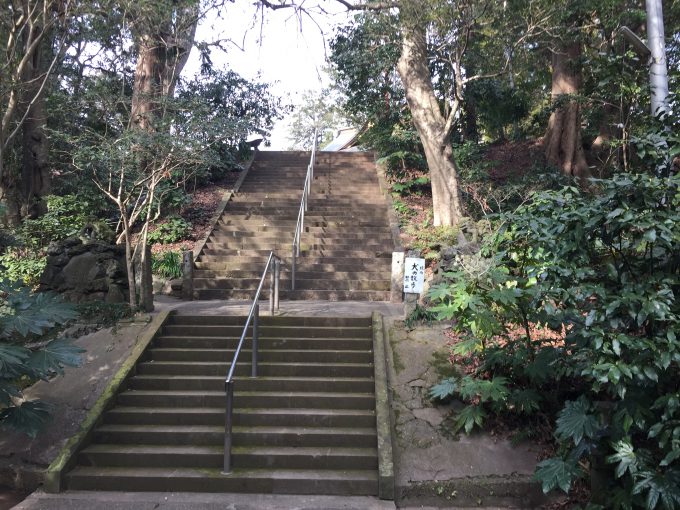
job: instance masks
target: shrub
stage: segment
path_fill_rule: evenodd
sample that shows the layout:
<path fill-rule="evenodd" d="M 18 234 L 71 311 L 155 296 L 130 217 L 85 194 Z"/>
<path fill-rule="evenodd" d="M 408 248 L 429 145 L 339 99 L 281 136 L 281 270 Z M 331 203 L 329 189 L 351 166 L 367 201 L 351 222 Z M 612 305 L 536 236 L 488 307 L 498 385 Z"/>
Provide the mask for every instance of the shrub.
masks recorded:
<path fill-rule="evenodd" d="M 539 410 L 555 419 L 554 433 L 558 455 L 539 464 L 536 474 L 546 492 L 557 487 L 567 492 L 575 479 L 592 475 L 594 466 L 610 467 L 604 494 L 609 495 L 612 508 L 680 508 L 680 343 L 676 333 L 680 328 L 680 306 L 675 297 L 680 290 L 680 177 L 658 178 L 645 175 L 619 174 L 608 180 L 592 180 L 593 195 L 568 186 L 557 192 L 539 192 L 530 203 L 504 217 L 506 227 L 498 233 L 483 256 L 461 262 L 459 270 L 449 273 L 450 282 L 431 288 L 430 295 L 439 318 L 456 318 L 455 330 L 460 337 L 452 354 L 474 360 L 466 377 L 445 380 L 431 390 L 435 399 L 454 395 L 469 403 L 455 422 L 467 431 L 482 424 L 488 414 L 532 415 Z"/>
<path fill-rule="evenodd" d="M 182 256 L 179 252 L 173 251 L 168 251 L 160 254 L 152 254 L 152 273 L 164 278 L 175 279 L 182 277 Z"/>
<path fill-rule="evenodd" d="M 27 383 L 40 379 L 46 380 L 55 375 L 62 374 L 64 366 L 79 366 L 81 349 L 63 339 L 58 338 L 31 346 L 28 342 L 47 333 L 77 316 L 73 305 L 63 303 L 58 296 L 47 293 L 35 294 L 26 288 L 0 281 L 0 424 L 12 427 L 34 437 L 49 419 L 50 405 L 38 400 L 24 400 L 22 390 Z"/>
<path fill-rule="evenodd" d="M 169 218 L 161 224 L 157 225 L 155 229 L 148 233 L 148 242 L 152 244 L 156 243 L 165 244 L 173 243 L 187 238 L 193 225 L 180 217 L 175 216 Z"/>

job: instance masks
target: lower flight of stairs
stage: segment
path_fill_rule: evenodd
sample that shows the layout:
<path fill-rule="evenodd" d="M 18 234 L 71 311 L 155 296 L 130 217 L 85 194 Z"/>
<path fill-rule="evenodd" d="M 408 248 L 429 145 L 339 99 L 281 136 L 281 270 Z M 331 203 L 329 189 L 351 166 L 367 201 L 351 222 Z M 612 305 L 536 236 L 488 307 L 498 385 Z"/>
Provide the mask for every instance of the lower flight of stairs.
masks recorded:
<path fill-rule="evenodd" d="M 315 172 L 301 239 L 301 252 L 297 262 L 295 290 L 291 290 L 290 276 L 292 245 L 309 154 L 297 152 L 259 152 L 238 193 L 227 206 L 221 218 L 211 233 L 195 264 L 193 286 L 195 299 L 252 299 L 270 250 L 284 259 L 280 299 L 363 300 L 389 301 L 391 264 L 393 241 L 387 218 L 387 205 L 380 189 L 372 155 L 361 153 L 318 153 L 316 161 Z"/>
<path fill-rule="evenodd" d="M 66 475 L 66 488 L 75 490 L 174 491 L 378 495 L 378 465 L 371 318 L 267 317 L 260 318 L 259 377 L 250 379 L 250 342 L 242 353 L 236 370 L 234 416 L 232 474 L 222 475 L 225 401 L 224 379 L 245 321 L 245 317 L 171 315 L 136 367 L 134 374 L 93 433 L 92 442 L 78 453 L 76 467 Z"/>

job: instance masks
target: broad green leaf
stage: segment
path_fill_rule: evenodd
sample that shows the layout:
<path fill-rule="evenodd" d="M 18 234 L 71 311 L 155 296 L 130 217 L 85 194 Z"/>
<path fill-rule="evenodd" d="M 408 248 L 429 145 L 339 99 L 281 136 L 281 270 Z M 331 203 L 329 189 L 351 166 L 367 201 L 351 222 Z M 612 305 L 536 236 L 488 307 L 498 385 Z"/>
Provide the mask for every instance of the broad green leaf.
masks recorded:
<path fill-rule="evenodd" d="M 32 353 L 26 364 L 36 377 L 45 378 L 55 373 L 62 374 L 64 366 L 79 366 L 81 362 L 80 354 L 84 352 L 82 348 L 75 346 L 68 341 L 62 339 L 58 339 L 51 342 L 44 347 Z"/>
<path fill-rule="evenodd" d="M 20 406 L 12 407 L 5 409 L 0 412 L 0 422 L 31 437 L 35 437 L 48 421 L 52 406 L 44 402 L 36 401 L 24 401 Z"/>
<path fill-rule="evenodd" d="M 486 416 L 486 413 L 482 407 L 477 405 L 469 405 L 458 412 L 454 425 L 455 431 L 459 431 L 462 427 L 468 435 L 476 424 L 479 428 L 483 425 L 483 421 Z"/>
<path fill-rule="evenodd" d="M 31 351 L 25 347 L 12 345 L 0 342 L 0 377 L 7 378 L 11 378 L 18 377 L 23 374 L 25 365 L 24 364 L 31 355 Z"/>
<path fill-rule="evenodd" d="M 556 488 L 560 488 L 563 492 L 568 493 L 571 487 L 573 480 L 577 478 L 580 474 L 576 465 L 567 462 L 560 458 L 553 458 L 542 461 L 538 464 L 534 475 L 535 479 L 541 482 L 543 492 L 546 494 Z"/>
<path fill-rule="evenodd" d="M 577 445 L 584 436 L 590 438 L 594 437 L 599 428 L 597 420 L 595 416 L 589 413 L 589 406 L 585 399 L 580 399 L 576 401 L 568 401 L 556 420 L 556 434 L 559 439 L 566 441 L 570 439 Z"/>
<path fill-rule="evenodd" d="M 626 441 L 622 440 L 612 445 L 612 447 L 616 452 L 616 453 L 607 457 L 606 462 L 610 464 L 617 464 L 615 471 L 616 478 L 621 478 L 627 471 L 632 475 L 636 473 L 638 469 L 638 461 L 634 451 L 633 445 Z"/>
<path fill-rule="evenodd" d="M 457 390 L 458 386 L 456 381 L 452 378 L 448 378 L 435 385 L 430 389 L 429 394 L 430 399 L 444 399 L 449 397 L 455 394 Z"/>

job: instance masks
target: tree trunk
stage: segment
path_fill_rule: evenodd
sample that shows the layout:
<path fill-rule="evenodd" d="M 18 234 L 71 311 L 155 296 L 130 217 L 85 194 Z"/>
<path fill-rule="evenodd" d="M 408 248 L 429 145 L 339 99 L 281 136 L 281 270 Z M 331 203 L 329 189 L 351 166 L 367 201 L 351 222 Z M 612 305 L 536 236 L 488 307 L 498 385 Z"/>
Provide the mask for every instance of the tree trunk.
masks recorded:
<path fill-rule="evenodd" d="M 556 109 L 551 115 L 544 140 L 544 148 L 547 161 L 558 168 L 565 175 L 581 178 L 587 178 L 589 173 L 581 138 L 581 129 L 580 106 L 578 102 L 564 97 L 579 94 L 581 78 L 577 60 L 580 56 L 580 43 L 573 43 L 558 51 L 554 51 L 552 55 L 552 97 L 553 103 L 561 98 L 567 99 L 563 105 Z"/>
<path fill-rule="evenodd" d="M 416 129 L 424 149 L 430 173 L 433 201 L 434 225 L 451 226 L 458 224 L 463 217 L 458 180 L 458 171 L 453 155 L 445 120 L 435 95 L 428 66 L 425 30 L 421 25 L 412 27 L 404 27 L 402 38 L 402 53 L 398 62 L 397 68 L 405 90 L 406 97 Z"/>
<path fill-rule="evenodd" d="M 23 81 L 27 84 L 24 93 L 24 107 L 27 111 L 26 119 L 23 125 L 22 142 L 23 159 L 20 185 L 22 204 L 22 217 L 38 217 L 46 212 L 46 204 L 41 200 L 50 192 L 51 182 L 48 164 L 48 141 L 45 131 L 47 116 L 45 96 L 45 91 L 40 92 L 40 83 L 45 77 L 45 61 L 42 57 L 42 48 L 38 48 L 32 59 L 32 64 L 27 67 Z"/>

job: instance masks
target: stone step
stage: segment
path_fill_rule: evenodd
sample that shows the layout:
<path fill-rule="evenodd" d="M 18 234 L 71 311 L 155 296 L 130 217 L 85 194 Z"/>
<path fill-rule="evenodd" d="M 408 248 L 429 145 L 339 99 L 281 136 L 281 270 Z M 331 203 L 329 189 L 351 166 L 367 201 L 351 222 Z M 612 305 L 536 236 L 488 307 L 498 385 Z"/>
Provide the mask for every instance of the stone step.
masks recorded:
<path fill-rule="evenodd" d="M 300 280 L 320 280 L 332 277 L 335 281 L 352 280 L 368 280 L 372 279 L 377 280 L 386 279 L 390 274 L 386 267 L 375 271 L 340 271 L 330 272 L 322 271 L 296 270 L 296 282 Z M 249 270 L 201 269 L 194 269 L 194 274 L 196 279 L 227 277 L 240 278 L 248 278 L 255 279 L 261 277 L 261 272 Z M 282 270 L 282 282 L 289 282 L 289 268 L 285 267 Z M 200 264 L 204 267 L 211 264 Z M 289 288 L 288 285 L 283 288 Z"/>
<path fill-rule="evenodd" d="M 324 247 L 319 249 L 301 250 L 297 260 L 304 262 L 308 260 L 313 261 L 326 262 L 319 259 L 347 259 L 351 260 L 356 259 L 389 258 L 391 261 L 392 253 L 391 249 L 374 249 L 361 247 L 361 249 L 342 249 L 343 246 L 338 247 L 329 248 Z M 272 249 L 227 249 L 207 247 L 202 252 L 201 260 L 206 260 L 209 258 L 226 258 L 231 261 L 235 259 L 240 262 L 244 257 L 253 261 L 266 262 Z"/>
<path fill-rule="evenodd" d="M 346 428 L 328 427 L 247 427 L 235 426 L 232 430 L 233 446 L 277 446 L 300 447 L 348 447 L 375 448 L 377 442 L 375 428 L 350 427 Z M 198 446 L 213 445 L 222 446 L 224 439 L 224 426 L 208 426 L 102 425 L 94 431 L 95 440 L 100 444 L 111 443 L 125 445 L 137 444 L 156 445 L 193 445 Z"/>
<path fill-rule="evenodd" d="M 267 349 L 259 348 L 258 353 L 258 360 L 265 362 L 310 362 L 314 361 L 323 362 L 330 362 L 336 359 L 341 359 L 349 363 L 371 363 L 373 354 L 367 350 L 357 350 L 301 349 L 297 350 L 289 349 Z M 233 350 L 227 349 L 180 349 L 158 348 L 152 347 L 149 352 L 155 361 L 231 361 L 233 357 Z M 239 357 L 240 361 L 249 361 L 252 354 L 250 350 L 243 349 Z"/>
<path fill-rule="evenodd" d="M 219 239 L 212 237 L 206 243 L 205 248 L 212 250 L 261 250 L 268 254 L 271 250 L 281 255 L 292 253 L 292 242 L 283 239 L 269 240 L 257 240 L 253 238 L 235 238 L 227 237 Z M 364 250 L 377 252 L 382 254 L 393 251 L 394 245 L 392 239 L 378 240 L 363 240 L 359 243 L 354 239 L 346 239 L 342 237 L 337 237 L 333 239 L 324 239 L 303 241 L 300 246 L 301 252 L 316 252 L 327 249 L 336 250 L 353 251 L 358 245 Z"/>
<path fill-rule="evenodd" d="M 262 349 L 291 349 L 296 350 L 332 348 L 334 350 L 349 350 L 372 349 L 372 339 L 338 338 L 282 338 L 277 336 L 269 338 L 263 337 L 258 337 L 258 346 Z M 154 341 L 154 346 L 160 348 L 226 348 L 233 349 L 240 339 L 236 337 L 225 338 L 221 337 L 201 336 L 195 335 L 189 336 L 159 336 Z"/>
<path fill-rule="evenodd" d="M 318 377 L 371 377 L 374 369 L 372 363 L 351 363 L 339 361 L 332 362 L 282 363 L 265 362 L 259 361 L 258 366 L 258 373 L 263 377 L 268 376 L 272 377 L 281 376 Z M 221 362 L 216 361 L 202 362 L 170 361 L 146 361 L 137 365 L 137 373 L 141 374 L 212 375 L 226 376 L 232 360 Z M 249 376 L 251 372 L 251 364 L 240 359 L 235 372 L 236 376 Z"/>
<path fill-rule="evenodd" d="M 309 327 L 345 327 L 368 328 L 367 335 L 372 325 L 372 320 L 370 316 L 358 317 L 286 316 L 262 316 L 260 319 L 260 325 L 271 325 L 279 327 L 284 326 Z M 245 317 L 224 315 L 188 315 L 177 313 L 170 316 L 166 324 L 201 326 L 224 325 L 243 325 L 245 322 Z"/>
<path fill-rule="evenodd" d="M 374 383 L 372 378 L 319 378 L 283 377 L 258 377 L 238 379 L 236 383 L 239 391 L 252 392 L 271 392 L 275 391 L 300 392 L 313 388 L 316 392 L 369 393 L 374 391 Z M 188 376 L 166 375 L 137 375 L 128 381 L 128 390 L 155 391 L 221 391 L 224 387 L 224 376 Z"/>
<path fill-rule="evenodd" d="M 307 231 L 303 233 L 302 243 L 318 243 L 322 242 L 329 243 L 346 240 L 351 241 L 371 242 L 380 243 L 393 243 L 393 239 L 391 233 L 383 232 L 345 232 L 336 235 L 332 232 L 316 231 Z M 243 240 L 243 242 L 281 243 L 285 246 L 292 246 L 292 240 L 282 239 L 279 234 L 239 230 L 234 230 L 224 231 L 216 230 L 210 235 L 209 240 L 215 242 L 234 240 Z"/>
<path fill-rule="evenodd" d="M 379 291 L 384 290 L 390 290 L 391 281 L 386 279 L 381 280 L 377 279 L 346 280 L 303 279 L 296 276 L 295 288 L 299 290 L 351 290 L 366 291 L 375 290 Z M 259 278 L 244 279 L 234 278 L 194 278 L 194 289 L 256 289 L 259 282 Z M 285 278 L 280 281 L 280 288 L 285 289 L 290 289 L 290 278 Z"/>
<path fill-rule="evenodd" d="M 364 291 L 312 290 L 302 290 L 298 291 L 284 291 L 280 292 L 280 299 L 289 300 L 314 300 L 337 301 L 375 301 L 386 302 L 390 301 L 391 295 L 390 291 Z M 202 300 L 226 300 L 230 299 L 243 300 L 252 299 L 253 292 L 249 290 L 204 289 L 197 289 L 194 293 L 195 299 Z"/>
<path fill-rule="evenodd" d="M 369 428 L 375 426 L 375 411 L 362 409 L 325 409 L 303 408 L 295 409 L 265 408 L 261 409 L 251 408 L 247 409 L 234 409 L 233 425 L 240 426 L 324 427 L 352 427 Z M 105 414 L 104 423 L 121 425 L 125 424 L 132 425 L 202 425 L 223 426 L 225 419 L 225 407 L 185 407 L 181 408 L 165 407 L 131 407 L 117 406 Z"/>
<path fill-rule="evenodd" d="M 302 327 L 294 323 L 280 323 L 267 321 L 262 323 L 259 329 L 260 337 L 307 338 L 371 338 L 371 326 L 342 326 L 330 325 L 326 326 Z M 181 323 L 170 323 L 163 326 L 163 334 L 175 336 L 194 336 L 194 335 L 223 337 L 240 337 L 246 318 L 242 318 L 243 324 L 206 324 L 200 325 Z"/>
<path fill-rule="evenodd" d="M 297 258 L 296 270 L 315 272 L 326 272 L 330 273 L 338 271 L 343 272 L 375 272 L 389 267 L 391 271 L 391 253 L 381 252 L 381 257 L 370 256 L 360 257 L 336 257 L 310 256 Z M 200 269 L 223 269 L 231 271 L 263 268 L 269 256 L 257 255 L 250 257 L 245 255 L 239 256 L 224 257 L 213 255 L 201 255 L 195 266 Z M 290 264 L 285 258 L 286 270 L 290 269 Z"/>
<path fill-rule="evenodd" d="M 329 469 L 342 470 L 377 470 L 377 450 L 373 448 L 362 448 L 340 447 L 336 448 L 304 447 L 264 447 L 251 446 L 232 448 L 232 462 L 241 469 L 304 469 L 325 470 Z M 140 468 L 222 468 L 224 460 L 223 446 L 122 445 L 114 444 L 102 444 L 89 446 L 78 455 L 79 465 L 86 466 L 133 467 Z"/>
<path fill-rule="evenodd" d="M 328 494 L 377 495 L 377 472 L 373 470 L 254 470 L 236 469 L 228 476 L 222 475 L 219 468 L 208 469 L 122 468 L 101 467 L 97 468 L 79 466 L 66 476 L 69 490 L 120 490 L 124 486 L 128 491 L 189 492 L 237 492 L 293 494 Z"/>

